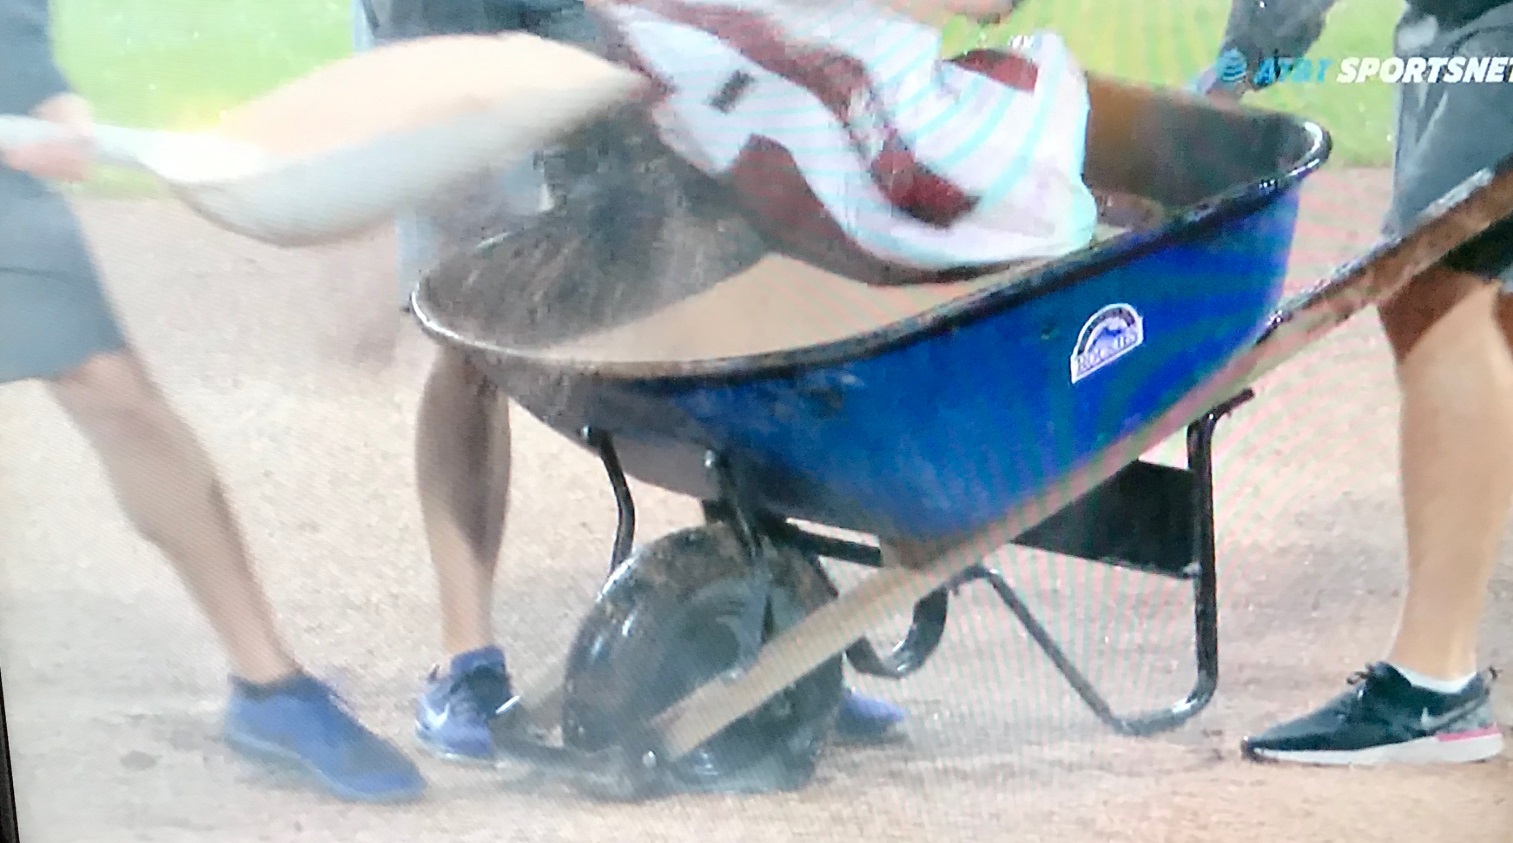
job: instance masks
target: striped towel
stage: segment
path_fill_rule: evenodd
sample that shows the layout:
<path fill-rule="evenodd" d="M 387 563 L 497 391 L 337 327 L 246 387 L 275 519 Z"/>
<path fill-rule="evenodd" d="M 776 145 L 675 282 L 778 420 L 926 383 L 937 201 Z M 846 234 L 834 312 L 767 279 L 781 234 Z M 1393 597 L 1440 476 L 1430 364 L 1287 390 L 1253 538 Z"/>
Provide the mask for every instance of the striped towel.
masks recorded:
<path fill-rule="evenodd" d="M 1082 179 L 1088 110 L 1086 79 L 1061 38 L 1039 32 L 1003 50 L 979 50 L 944 61 L 937 29 L 865 0 L 599 0 L 591 5 L 606 23 L 615 56 L 654 79 L 659 89 L 650 115 L 663 141 L 697 168 L 726 184 L 763 232 L 791 253 L 872 282 L 899 282 L 941 272 L 1061 256 L 1091 242 L 1097 221 L 1096 201 Z"/>

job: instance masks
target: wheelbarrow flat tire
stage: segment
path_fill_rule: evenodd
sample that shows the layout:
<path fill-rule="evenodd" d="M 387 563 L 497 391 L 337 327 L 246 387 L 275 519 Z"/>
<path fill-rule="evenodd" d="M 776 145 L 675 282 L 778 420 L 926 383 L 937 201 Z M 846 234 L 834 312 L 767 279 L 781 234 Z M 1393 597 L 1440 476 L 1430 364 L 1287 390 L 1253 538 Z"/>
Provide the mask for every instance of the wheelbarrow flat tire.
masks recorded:
<path fill-rule="evenodd" d="M 738 664 L 740 625 L 747 599 L 756 588 L 747 554 L 733 529 L 724 524 L 711 524 L 671 533 L 633 553 L 604 586 L 579 630 L 568 659 L 563 698 L 563 741 L 570 748 L 594 753 L 641 736 L 652 718 L 695 689 L 719 678 Z M 842 659 L 837 655 L 681 759 L 659 759 L 657 776 L 641 776 L 633 794 L 618 788 L 594 795 L 617 799 L 650 797 L 654 792 L 758 793 L 801 789 L 810 780 L 831 733 L 843 694 Z M 772 575 L 762 641 L 770 640 L 833 598 L 800 550 L 769 543 L 767 563 Z"/>

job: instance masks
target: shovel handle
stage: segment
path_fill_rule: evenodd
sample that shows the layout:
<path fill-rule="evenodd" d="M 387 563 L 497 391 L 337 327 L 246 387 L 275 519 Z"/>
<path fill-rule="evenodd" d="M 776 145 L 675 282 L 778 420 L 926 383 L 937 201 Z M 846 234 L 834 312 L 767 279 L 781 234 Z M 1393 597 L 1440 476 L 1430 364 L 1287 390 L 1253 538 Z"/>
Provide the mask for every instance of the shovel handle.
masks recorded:
<path fill-rule="evenodd" d="M 113 166 L 142 170 L 147 169 L 141 155 L 157 141 L 158 132 L 97 124 L 93 129 L 92 143 L 94 155 L 99 162 Z M 8 115 L 0 115 L 0 149 L 71 137 L 66 129 L 52 122 L 31 117 Z"/>

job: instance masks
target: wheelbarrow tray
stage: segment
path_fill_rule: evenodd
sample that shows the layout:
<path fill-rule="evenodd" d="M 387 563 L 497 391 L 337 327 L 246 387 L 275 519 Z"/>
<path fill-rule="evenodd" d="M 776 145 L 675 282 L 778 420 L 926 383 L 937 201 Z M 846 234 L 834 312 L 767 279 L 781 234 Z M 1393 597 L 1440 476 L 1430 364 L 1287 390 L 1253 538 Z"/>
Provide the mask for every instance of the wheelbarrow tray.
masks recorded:
<path fill-rule="evenodd" d="M 1283 115 L 1212 107 L 1196 99 L 1093 78 L 1086 180 L 1101 195 L 1160 209 L 1120 233 L 1103 226 L 1095 243 L 1059 260 L 1016 266 L 974 277 L 905 286 L 873 286 L 773 257 L 666 305 L 651 320 L 596 313 L 596 322 L 565 326 L 549 342 L 477 316 L 496 313 L 526 272 L 537 287 L 585 270 L 579 261 L 522 262 L 505 237 L 460 265 L 447 266 L 424 280 L 413 309 L 428 333 L 466 351 L 527 410 L 568 435 L 590 427 L 613 435 L 622 465 L 630 475 L 707 501 L 715 496 L 703 458 L 711 449 L 723 454 L 756 509 L 892 538 L 935 539 L 969 532 L 990 522 L 1131 432 L 1202 383 L 1259 335 L 1281 294 L 1298 206 L 1298 186 L 1328 155 L 1328 137 L 1318 126 Z M 684 236 L 660 249 L 702 249 Z M 675 336 L 678 324 L 695 326 L 688 336 Z"/>

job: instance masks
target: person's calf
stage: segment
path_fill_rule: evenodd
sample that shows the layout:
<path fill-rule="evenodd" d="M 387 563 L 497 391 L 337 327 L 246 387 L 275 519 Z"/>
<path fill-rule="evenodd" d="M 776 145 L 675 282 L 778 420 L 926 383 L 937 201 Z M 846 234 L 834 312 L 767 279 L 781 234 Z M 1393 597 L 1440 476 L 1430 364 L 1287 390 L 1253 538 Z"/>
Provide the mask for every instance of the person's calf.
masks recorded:
<path fill-rule="evenodd" d="M 49 384 L 54 397 L 97 453 L 125 515 L 143 537 L 171 554 L 182 549 L 175 546 L 186 538 L 175 525 L 175 497 L 189 496 L 221 499 L 216 473 L 196 439 L 133 354 L 99 354 Z"/>
<path fill-rule="evenodd" d="M 1425 277 L 1383 312 L 1383 322 L 1398 359 L 1398 377 L 1402 392 L 1401 463 L 1409 579 L 1400 624 L 1388 659 L 1408 676 L 1421 675 L 1429 681 L 1467 681 L 1476 671 L 1476 637 L 1486 593 L 1513 498 L 1513 362 L 1496 313 L 1497 286 L 1476 277 L 1445 271 Z"/>
<path fill-rule="evenodd" d="M 449 657 L 492 645 L 491 603 L 494 571 L 498 559 L 507 514 L 511 463 L 508 406 L 504 398 L 477 368 L 458 355 L 444 352 L 436 357 L 423 394 L 416 435 L 416 461 L 418 494 L 432 565 L 437 577 L 442 619 L 443 646 Z"/>
<path fill-rule="evenodd" d="M 234 675 L 222 736 L 241 753 L 295 767 L 315 777 L 325 789 L 342 798 L 367 802 L 415 799 L 425 787 L 416 768 L 399 751 L 363 727 L 323 685 L 305 674 L 287 651 L 275 629 L 270 608 L 254 575 L 212 464 L 191 431 L 131 354 L 113 354 L 96 357 L 51 384 L 53 394 L 97 451 L 119 501 L 139 532 L 163 550 L 219 635 L 231 658 Z"/>
<path fill-rule="evenodd" d="M 98 355 L 49 385 L 55 397 L 98 454 L 118 502 L 139 533 L 165 553 L 222 640 L 238 676 L 249 681 L 266 682 L 291 677 L 298 669 L 275 630 L 270 606 L 254 576 L 241 537 L 213 465 L 188 426 L 174 410 L 133 354 Z"/>
<path fill-rule="evenodd" d="M 1476 634 L 1488 585 L 1513 495 L 1513 367 L 1497 285 L 1478 277 L 1442 269 L 1425 275 L 1381 311 L 1383 324 L 1397 360 L 1402 397 L 1401 445 L 1403 498 L 1408 551 L 1408 587 L 1389 658 L 1353 678 L 1353 687 L 1318 710 L 1246 739 L 1243 746 L 1248 757 L 1318 764 L 1475 761 L 1501 754 L 1504 740 L 1491 711 L 1487 682 L 1476 673 Z"/>

